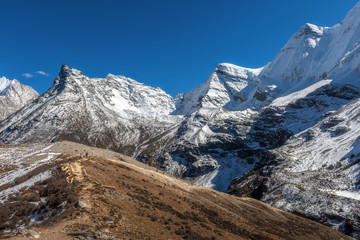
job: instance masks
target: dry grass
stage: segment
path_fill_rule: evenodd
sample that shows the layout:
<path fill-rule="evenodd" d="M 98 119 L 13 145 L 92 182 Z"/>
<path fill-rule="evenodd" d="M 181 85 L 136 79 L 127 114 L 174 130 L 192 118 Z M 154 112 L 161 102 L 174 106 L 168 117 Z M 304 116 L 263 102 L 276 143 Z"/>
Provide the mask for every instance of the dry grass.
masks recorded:
<path fill-rule="evenodd" d="M 46 180 L 38 182 L 31 187 L 22 189 L 19 193 L 9 196 L 7 203 L 0 204 L 0 239 L 5 237 L 9 234 L 4 234 L 2 230 L 7 229 L 12 229 L 12 234 L 15 233 L 19 226 L 28 226 L 32 217 L 37 221 L 43 221 L 50 220 L 48 224 L 52 224 L 60 219 L 65 218 L 74 213 L 78 203 L 76 191 L 74 191 L 75 184 L 68 184 L 66 180 L 66 174 L 60 170 L 59 164 L 54 164 L 52 165 L 43 165 L 37 168 L 25 175 L 16 179 L 13 184 L 19 184 L 27 180 L 33 176 L 50 169 L 53 169 L 53 177 Z M 63 209 L 63 203 L 67 203 Z"/>
<path fill-rule="evenodd" d="M 59 239 L 64 240 L 76 237 L 91 237 L 97 239 L 187 239 L 208 240 L 221 239 L 308 239 L 350 239 L 350 238 L 322 225 L 300 217 L 278 210 L 258 201 L 248 198 L 240 198 L 205 188 L 193 186 L 184 181 L 167 176 L 152 170 L 147 170 L 129 163 L 100 157 L 92 157 L 85 159 L 70 155 L 63 158 L 62 163 L 67 163 L 75 177 L 74 185 L 66 182 L 67 173 L 62 173 L 46 183 L 48 187 L 46 191 L 37 184 L 38 191 L 49 197 L 48 204 L 55 208 L 60 203 L 66 200 L 73 204 L 69 209 L 75 209 L 67 214 L 63 213 L 56 219 L 50 221 L 45 225 L 35 228 L 44 239 Z M 30 192 L 25 198 L 37 200 L 37 196 Z M 77 198 L 87 205 L 81 208 L 77 206 Z M 29 208 L 32 212 L 37 210 Z M 57 179 L 62 179 L 61 184 Z M 23 238 L 19 235 L 16 239 Z"/>

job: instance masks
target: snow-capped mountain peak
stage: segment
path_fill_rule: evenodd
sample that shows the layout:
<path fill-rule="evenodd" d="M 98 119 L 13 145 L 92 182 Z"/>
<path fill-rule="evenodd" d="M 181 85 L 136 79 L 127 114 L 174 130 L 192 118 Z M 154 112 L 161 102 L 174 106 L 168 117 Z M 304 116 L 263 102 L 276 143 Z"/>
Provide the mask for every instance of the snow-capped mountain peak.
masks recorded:
<path fill-rule="evenodd" d="M 176 98 L 176 102 L 177 106 L 175 114 L 189 115 L 202 108 L 209 109 L 218 109 L 223 107 L 230 110 L 239 109 L 245 107 L 244 103 L 252 99 L 260 83 L 258 76 L 263 68 L 255 69 L 245 68 L 227 63 L 220 63 L 217 67 L 204 83 L 200 85 L 188 92 L 183 94 L 179 94 Z"/>
<path fill-rule="evenodd" d="M 312 68 L 311 70 L 313 64 L 317 64 L 314 60 L 317 50 L 321 44 L 320 42 L 324 34 L 325 28 L 321 27 L 311 24 L 307 23 L 300 28 L 290 39 L 273 60 L 264 70 L 262 74 L 262 78 L 278 79 L 293 80 L 297 80 L 312 77 L 317 74 Z M 308 65 L 310 65 L 310 69 L 309 70 Z"/>
<path fill-rule="evenodd" d="M 88 102 L 89 98 L 95 100 L 91 103 L 98 103 L 115 112 L 123 119 L 131 119 L 131 114 L 142 114 L 151 116 L 151 118 L 157 118 L 164 114 L 168 114 L 176 108 L 172 97 L 159 88 L 150 87 L 124 76 L 117 76 L 109 73 L 105 78 L 90 78 L 80 71 L 69 67 L 64 63 L 60 69 L 59 76 L 55 79 L 54 84 L 50 90 L 46 92 L 46 95 L 62 95 L 60 97 L 68 100 L 78 98 Z"/>
<path fill-rule="evenodd" d="M 360 17 L 360 1 L 349 13 L 341 23 L 331 27 L 320 27 L 308 23 L 303 26 L 294 34 L 269 65 L 265 68 L 261 75 L 262 78 L 269 79 L 300 80 L 305 79 L 317 79 L 332 78 L 336 75 L 342 74 L 348 76 L 350 71 L 356 70 L 360 63 Z"/>

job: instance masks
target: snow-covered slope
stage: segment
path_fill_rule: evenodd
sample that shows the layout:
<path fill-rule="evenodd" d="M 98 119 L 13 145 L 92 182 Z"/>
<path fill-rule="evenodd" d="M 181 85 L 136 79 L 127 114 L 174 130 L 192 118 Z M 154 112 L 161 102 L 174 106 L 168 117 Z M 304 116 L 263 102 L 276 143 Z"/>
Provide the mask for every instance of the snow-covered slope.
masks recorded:
<path fill-rule="evenodd" d="M 51 176 L 50 172 L 46 172 L 35 176 L 24 181 L 19 185 L 15 180 L 22 177 L 26 180 L 25 176 L 33 171 L 37 168 L 50 162 L 55 160 L 61 153 L 55 153 L 48 149 L 52 148 L 52 144 L 43 144 L 29 144 L 11 147 L 5 146 L 0 145 L 0 181 L 1 185 L 0 192 L 0 204 L 6 201 L 10 195 L 15 193 L 19 191 L 24 188 L 28 187 L 32 185 L 39 180 L 43 180 Z M 3 187 L 11 183 L 12 183 L 7 187 Z"/>
<path fill-rule="evenodd" d="M 18 80 L 9 80 L 4 77 L 0 78 L 0 121 L 4 119 L 24 106 L 28 104 L 39 96 L 37 92 L 31 87 L 26 85 L 21 84 Z"/>

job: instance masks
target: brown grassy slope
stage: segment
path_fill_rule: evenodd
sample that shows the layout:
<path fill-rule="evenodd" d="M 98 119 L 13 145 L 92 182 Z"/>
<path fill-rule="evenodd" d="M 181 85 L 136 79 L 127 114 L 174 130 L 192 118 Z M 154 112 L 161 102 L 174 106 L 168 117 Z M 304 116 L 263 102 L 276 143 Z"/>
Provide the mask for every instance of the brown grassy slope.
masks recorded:
<path fill-rule="evenodd" d="M 76 237 L 92 237 L 97 239 L 216 239 L 350 239 L 350 238 L 320 224 L 274 208 L 253 199 L 236 197 L 205 188 L 193 186 L 181 180 L 175 179 L 152 170 L 148 170 L 126 162 L 98 157 L 83 158 L 69 157 L 67 166 L 71 168 L 71 174 L 74 179 L 73 185 L 77 194 L 86 205 L 78 209 L 77 213 L 64 219 L 56 221 L 51 221 L 45 225 L 34 228 L 40 233 L 41 239 L 72 239 Z M 13 239 L 21 239 L 26 238 L 19 236 Z"/>
<path fill-rule="evenodd" d="M 86 153 L 86 152 L 91 156 L 96 156 L 105 158 L 110 159 L 119 160 L 147 169 L 152 170 L 156 170 L 156 168 L 150 166 L 140 162 L 132 158 L 127 156 L 110 150 L 99 148 L 94 147 L 90 147 L 86 145 L 81 144 L 67 141 L 63 141 L 61 142 L 57 142 L 51 149 L 52 152 L 58 152 L 64 154 L 78 155 L 81 153 Z"/>

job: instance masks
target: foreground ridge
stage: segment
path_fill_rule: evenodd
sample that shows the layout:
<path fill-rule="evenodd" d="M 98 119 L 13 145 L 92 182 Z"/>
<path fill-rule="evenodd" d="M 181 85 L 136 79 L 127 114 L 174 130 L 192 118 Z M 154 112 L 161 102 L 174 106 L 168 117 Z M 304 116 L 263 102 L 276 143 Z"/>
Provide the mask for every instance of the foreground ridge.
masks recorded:
<path fill-rule="evenodd" d="M 30 235 L 41 238 L 62 239 L 84 238 L 91 239 L 103 238 L 122 239 L 278 239 L 352 239 L 325 226 L 277 209 L 253 199 L 236 197 L 205 188 L 191 185 L 187 182 L 169 176 L 125 156 L 112 152 L 69 142 L 62 142 L 51 145 L 37 144 L 15 146 L 1 146 L 0 153 L 15 152 L 19 154 L 29 148 L 38 149 L 38 153 L 13 163 L 11 172 L 21 171 L 16 164 L 24 164 L 36 157 L 53 160 L 38 160 L 36 168 L 29 172 L 22 172 L 15 180 L 16 186 L 1 186 L 0 197 L 4 197 L 3 193 L 36 178 L 40 181 L 34 181 L 24 189 L 19 189 L 10 196 L 11 201 L 2 202 L 2 219 L 7 221 L 0 227 L 7 230 L 2 236 L 14 237 L 10 239 L 23 239 Z M 7 218 L 7 209 L 25 204 L 26 211 L 17 213 L 15 217 Z M 22 228 L 16 228 L 16 220 L 22 223 Z M 9 176 L 9 172 L 4 172 L 0 177 Z M 4 165 L 2 170 L 8 169 L 9 165 Z M 88 157 L 82 157 L 83 153 L 88 153 Z M 52 158 L 53 154 L 59 157 Z"/>

